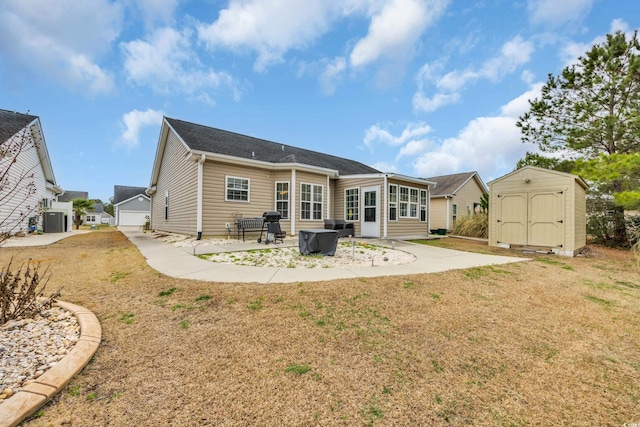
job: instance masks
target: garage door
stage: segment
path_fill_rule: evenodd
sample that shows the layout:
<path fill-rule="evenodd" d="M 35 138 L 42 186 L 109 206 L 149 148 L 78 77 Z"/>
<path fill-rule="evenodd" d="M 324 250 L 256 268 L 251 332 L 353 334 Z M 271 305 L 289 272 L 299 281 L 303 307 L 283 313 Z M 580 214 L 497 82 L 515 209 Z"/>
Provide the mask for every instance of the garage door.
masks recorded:
<path fill-rule="evenodd" d="M 138 211 L 119 211 L 118 226 L 141 226 L 145 224 L 146 220 L 146 216 L 148 216 L 150 212 Z"/>

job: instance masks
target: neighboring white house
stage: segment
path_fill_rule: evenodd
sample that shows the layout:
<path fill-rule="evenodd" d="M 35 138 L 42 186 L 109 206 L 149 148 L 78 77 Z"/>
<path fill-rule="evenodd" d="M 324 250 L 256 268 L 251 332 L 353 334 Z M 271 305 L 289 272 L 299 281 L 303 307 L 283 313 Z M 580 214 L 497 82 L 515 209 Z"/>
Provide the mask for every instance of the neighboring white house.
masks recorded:
<path fill-rule="evenodd" d="M 43 214 L 51 210 L 58 195 L 63 192 L 56 182 L 39 117 L 0 109 L 0 172 L 9 171 L 0 184 L 0 233 L 14 234 L 37 229 L 43 230 Z"/>
<path fill-rule="evenodd" d="M 115 213 L 116 225 L 121 226 L 143 226 L 149 219 L 151 211 L 151 202 L 150 197 L 145 193 L 146 187 L 136 187 L 115 185 L 114 188 L 114 196 L 113 201 Z"/>

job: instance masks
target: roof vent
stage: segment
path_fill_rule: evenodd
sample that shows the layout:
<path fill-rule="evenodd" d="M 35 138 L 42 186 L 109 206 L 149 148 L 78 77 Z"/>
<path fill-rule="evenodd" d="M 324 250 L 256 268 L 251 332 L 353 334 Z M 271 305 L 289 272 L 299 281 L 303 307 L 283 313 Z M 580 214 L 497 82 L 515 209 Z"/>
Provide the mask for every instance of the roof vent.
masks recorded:
<path fill-rule="evenodd" d="M 281 146 L 283 153 L 285 150 L 285 149 L 284 145 Z"/>
<path fill-rule="evenodd" d="M 252 151 L 251 156 L 253 158 L 255 158 L 255 153 L 256 152 Z"/>

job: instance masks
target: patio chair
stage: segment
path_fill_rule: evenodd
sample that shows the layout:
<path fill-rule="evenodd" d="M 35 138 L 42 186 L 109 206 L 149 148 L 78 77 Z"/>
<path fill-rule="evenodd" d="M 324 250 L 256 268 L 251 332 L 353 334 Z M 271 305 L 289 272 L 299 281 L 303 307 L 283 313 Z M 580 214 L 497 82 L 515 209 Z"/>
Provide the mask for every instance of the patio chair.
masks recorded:
<path fill-rule="evenodd" d="M 272 222 L 267 224 L 267 239 L 265 243 L 267 244 L 271 241 L 276 243 L 279 239 L 281 243 L 284 243 L 284 239 L 286 236 L 286 232 L 281 231 L 281 227 L 279 222 Z M 272 240 L 269 239 L 273 236 Z"/>

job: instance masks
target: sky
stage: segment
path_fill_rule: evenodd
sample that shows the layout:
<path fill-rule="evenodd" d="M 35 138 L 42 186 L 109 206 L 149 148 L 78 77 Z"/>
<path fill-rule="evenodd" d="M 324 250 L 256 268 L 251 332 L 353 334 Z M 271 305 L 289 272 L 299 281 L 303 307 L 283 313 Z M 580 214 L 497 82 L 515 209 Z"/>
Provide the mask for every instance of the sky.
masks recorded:
<path fill-rule="evenodd" d="M 529 109 L 528 99 L 536 99 L 549 73 L 556 74 L 616 30 L 630 34 L 640 26 L 640 1 L 620 0 L 190 0 L 4 0 L 0 13 L 0 108 L 40 116 L 57 183 L 65 190 L 88 191 L 91 198 L 109 201 L 115 185 L 148 187 L 163 116 L 174 118 L 356 160 L 381 170 L 422 178 L 476 170 L 485 183 L 512 171 L 527 151 L 537 151 L 535 146 L 523 144 L 516 120 Z"/>

